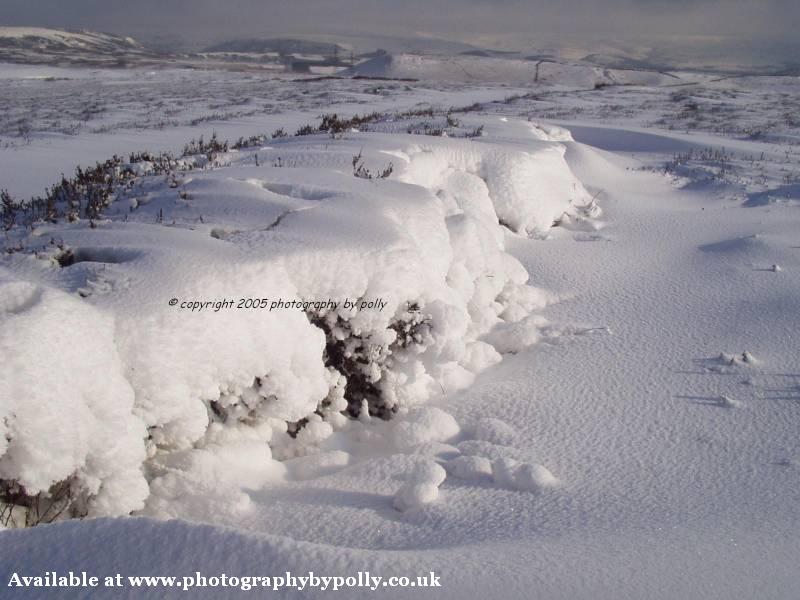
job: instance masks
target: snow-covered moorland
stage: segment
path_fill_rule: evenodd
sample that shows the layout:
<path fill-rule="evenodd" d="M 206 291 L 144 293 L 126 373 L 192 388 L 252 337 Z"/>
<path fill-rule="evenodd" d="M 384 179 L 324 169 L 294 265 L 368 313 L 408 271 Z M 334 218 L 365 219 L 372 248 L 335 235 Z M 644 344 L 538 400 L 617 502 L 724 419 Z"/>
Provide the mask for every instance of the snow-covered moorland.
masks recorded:
<path fill-rule="evenodd" d="M 753 114 L 758 81 L 701 81 L 675 90 L 661 74 L 639 86 L 544 84 L 529 90 L 483 85 L 392 84 L 369 100 L 365 81 L 282 82 L 282 112 L 218 115 L 130 134 L 117 114 L 107 115 L 109 128 L 67 137 L 49 132 L 43 119 L 3 148 L 0 187 L 8 180 L 0 277 L 0 503 L 2 576 L 73 570 L 97 574 L 250 575 L 297 573 L 408 575 L 439 573 L 441 590 L 381 589 L 388 597 L 629 598 L 791 598 L 798 585 L 798 380 L 799 280 L 797 129 L 790 116 L 798 84 L 790 78 L 770 78 L 778 98 Z M 22 163 L 72 148 L 83 169 L 59 182 L 49 179 L 53 166 Z M 44 176 L 54 187 L 33 204 L 19 204 L 24 193 Z M 236 597 L 239 589 L 194 588 L 193 597 Z M 130 144 L 120 156 L 88 169 L 120 140 Z M 32 84 L 15 81 L 11 94 L 40 93 Z M 104 589 L 110 597 L 148 595 L 139 590 Z M 149 597 L 185 596 L 187 592 L 158 588 Z M 317 101 L 290 90 L 301 87 L 320 91 Z M 51 589 L 43 597 L 72 597 L 75 591 Z M 182 152 L 158 154 L 192 137 Z M 282 589 L 277 596 L 315 595 Z M 146 139 L 155 151 L 138 152 Z M 356 588 L 347 597 L 373 594 Z"/>

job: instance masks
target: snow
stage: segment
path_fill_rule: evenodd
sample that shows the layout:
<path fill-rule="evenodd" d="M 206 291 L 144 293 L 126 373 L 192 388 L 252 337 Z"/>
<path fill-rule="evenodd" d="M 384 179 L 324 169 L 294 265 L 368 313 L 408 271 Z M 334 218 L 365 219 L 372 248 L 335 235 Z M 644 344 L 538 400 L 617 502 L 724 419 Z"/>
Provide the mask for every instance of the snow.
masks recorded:
<path fill-rule="evenodd" d="M 498 484 L 524 491 L 539 492 L 557 485 L 558 481 L 547 468 L 539 464 L 519 463 L 513 459 L 501 458 L 492 463 L 492 474 L 494 479 Z"/>
<path fill-rule="evenodd" d="M 204 168 L 176 174 L 177 186 L 142 167 L 136 185 L 91 226 L 86 219 L 9 232 L 2 262 L 0 281 L 0 479 L 18 478 L 31 493 L 73 476 L 94 518 L 2 532 L 1 572 L 90 571 L 97 574 L 282 574 L 285 570 L 347 575 L 363 569 L 382 575 L 441 574 L 444 588 L 380 590 L 385 597 L 630 598 L 794 598 L 798 584 L 798 356 L 800 244 L 795 203 L 761 200 L 784 197 L 796 175 L 795 129 L 774 115 L 752 80 L 698 83 L 691 91 L 705 102 L 732 102 L 726 127 L 711 110 L 691 128 L 668 90 L 652 84 L 588 91 L 539 90 L 540 97 L 488 103 L 479 111 L 455 114 L 463 123 L 449 138 L 406 134 L 407 120 L 381 123 L 371 130 L 267 140 L 258 147 L 222 154 Z M 229 298 L 328 300 L 382 299 L 384 309 L 337 308 L 317 316 L 298 310 L 181 309 L 167 304 L 171 299 L 213 301 Z M 176 148 L 178 135 L 200 131 L 179 127 L 152 133 L 83 134 L 49 148 L 59 155 L 79 142 L 87 146 L 72 162 L 132 141 Z M 3 177 L 43 148 L 37 133 L 31 146 L 4 150 Z M 261 118 L 262 130 L 313 122 L 316 113 L 296 111 Z M 372 173 L 393 164 L 390 178 L 366 180 L 353 176 L 352 158 L 360 153 Z M 385 101 L 406 109 L 442 94 L 416 89 Z M 458 99 L 503 99 L 509 88 L 481 89 L 462 85 Z M 197 589 L 196 597 L 240 597 L 234 589 Z M 219 124 L 234 135 L 252 132 L 253 120 Z M 338 350 L 365 360 L 348 366 L 324 358 Z M 73 250 L 74 264 L 58 265 L 58 245 Z M 130 590 L 101 590 L 96 597 L 140 597 Z M 454 134 L 481 125 L 484 135 L 468 140 Z M 187 593 L 160 588 L 149 597 L 178 597 Z M 750 138 L 743 128 L 763 127 L 764 137 Z M 74 597 L 64 589 L 48 591 L 47 597 Z M 375 595 L 358 589 L 347 597 Z"/>
<path fill-rule="evenodd" d="M 16 27 L 0 26 L 0 60 L 6 62 L 52 64 L 50 65 L 65 64 L 122 66 L 118 61 L 124 58 L 134 60 L 146 57 L 148 53 L 143 46 L 131 38 L 90 31 L 69 31 L 36 27 Z"/>
<path fill-rule="evenodd" d="M 455 437 L 460 431 L 459 426 L 452 416 L 436 407 L 423 407 L 415 410 L 401 422 L 393 427 L 393 443 L 399 450 L 409 450 L 428 442 L 445 442 Z"/>
<path fill-rule="evenodd" d="M 592 87 L 598 84 L 626 84 L 655 85 L 674 83 L 674 77 L 656 72 L 605 68 L 583 63 L 554 59 L 540 59 L 516 57 L 483 57 L 474 55 L 438 56 L 403 53 L 391 54 L 385 52 L 344 70 L 344 74 L 365 77 L 375 77 L 401 79 L 468 82 L 474 84 L 490 82 L 517 83 L 552 83 L 580 87 Z"/>
<path fill-rule="evenodd" d="M 590 197 L 579 181 L 571 175 L 564 159 L 565 146 L 550 140 L 542 141 L 528 138 L 524 151 L 499 150 L 495 147 L 484 148 L 482 144 L 453 146 L 451 142 L 440 143 L 425 142 L 406 150 L 399 178 L 416 182 L 429 187 L 446 189 L 450 188 L 470 204 L 463 209 L 469 214 L 490 214 L 492 204 L 498 219 L 514 231 L 534 234 L 548 231 L 554 220 L 572 205 L 578 206 L 588 203 Z M 498 128 L 497 135 L 507 141 L 503 129 Z M 496 132 L 490 124 L 489 136 Z M 546 135 L 541 130 L 537 135 Z"/>
<path fill-rule="evenodd" d="M 145 434 L 144 423 L 133 415 L 134 392 L 121 367 L 114 341 L 114 322 L 112 317 L 59 290 L 19 279 L 4 269 L 0 273 L 0 326 L 0 401 L 2 443 L 0 459 L 0 477 L 17 482 L 32 494 L 48 490 L 53 484 L 73 476 L 92 497 L 87 508 L 90 515 L 122 514 L 142 508 L 149 490 L 140 468 L 145 456 L 142 440 Z"/>
<path fill-rule="evenodd" d="M 59 30 L 36 27 L 5 27 L 0 27 L 0 38 L 17 39 L 29 37 L 52 41 L 64 44 L 68 44 L 85 45 L 91 43 L 97 43 L 98 40 L 124 40 L 132 45 L 136 45 L 135 43 L 131 44 L 133 38 L 120 38 L 106 34 L 91 32 L 70 32 Z"/>
<path fill-rule="evenodd" d="M 209 520 L 228 503 L 228 520 L 254 510 L 247 491 L 282 481 L 285 468 L 278 460 L 314 454 L 348 421 L 339 413 L 352 402 L 364 416 L 400 413 L 387 436 L 398 451 L 408 453 L 456 438 L 461 429 L 452 416 L 438 408 L 418 406 L 444 390 L 465 389 L 507 349 L 491 332 L 544 306 L 541 292 L 526 287 L 527 272 L 506 252 L 498 212 L 525 231 L 542 236 L 556 215 L 570 210 L 571 201 L 557 187 L 585 194 L 563 158 L 564 148 L 540 133 L 526 153 L 505 147 L 489 130 L 488 138 L 474 141 L 447 139 L 421 144 L 408 134 L 350 134 L 333 144 L 319 136 L 273 140 L 269 146 L 223 154 L 211 163 L 203 156 L 191 160 L 202 167 L 170 177 L 152 176 L 152 161 L 134 165 L 139 181 L 106 210 L 106 220 L 40 226 L 18 240 L 33 249 L 56 236 L 71 265 L 54 261 L 52 243 L 46 253 L 20 252 L 7 256 L 8 267 L 23 281 L 10 287 L 32 286 L 32 297 L 49 290 L 98 318 L 95 327 L 114 333 L 85 338 L 86 351 L 106 357 L 108 371 L 122 378 L 118 409 L 130 422 L 128 455 L 119 475 L 109 468 L 81 484 L 81 492 L 94 496 L 134 468 L 138 477 L 129 502 L 106 510 L 118 515 L 142 508 L 142 470 L 151 486 L 144 514 Z M 93 458 L 88 450 L 61 466 L 41 447 L 27 460 L 17 449 L 45 438 L 53 423 L 37 422 L 30 441 L 19 435 L 13 419 L 6 473 L 34 494 L 72 476 Z M 63 425 L 87 418 L 56 397 L 73 363 L 33 374 L 11 362 L 7 380 L 11 386 L 36 385 L 42 406 L 58 402 Z M 71 327 L 59 323 L 57 312 L 24 298 L 9 301 L 16 317 L 71 338 Z M 371 171 L 380 172 L 387 157 L 402 159 L 392 179 L 364 179 L 347 172 L 357 154 Z M 439 482 L 414 482 L 399 502 L 404 509 L 431 501 Z M 39 346 L 42 335 L 16 335 L 17 361 L 51 349 Z M 72 385 L 84 404 L 98 403 L 97 391 L 82 391 L 78 383 Z M 344 398 L 345 385 L 366 386 L 365 396 Z M 326 467 L 311 463 L 299 470 L 302 479 Z M 514 340 L 514 352 L 537 340 L 535 336 Z M 534 165 L 546 183 L 532 189 L 524 184 L 535 181 Z M 63 447 L 53 444 L 52 450 L 66 461 Z M 279 157 L 293 167 L 277 167 Z M 91 429 L 78 440 L 95 436 Z"/>
<path fill-rule="evenodd" d="M 475 427 L 474 435 L 475 439 L 502 445 L 512 445 L 517 436 L 516 432 L 513 427 L 504 421 L 496 418 L 489 417 L 485 417 L 480 419 Z"/>
<path fill-rule="evenodd" d="M 492 477 L 492 463 L 487 458 L 478 456 L 459 456 L 446 463 L 446 467 L 449 473 L 458 478 L 463 479 L 477 479 L 483 477 Z"/>
<path fill-rule="evenodd" d="M 446 478 L 446 471 L 439 465 L 433 461 L 427 460 L 418 463 L 408 475 L 404 483 L 395 495 L 394 504 L 398 510 L 403 511 L 418 508 L 435 501 L 439 495 L 439 487 Z"/>

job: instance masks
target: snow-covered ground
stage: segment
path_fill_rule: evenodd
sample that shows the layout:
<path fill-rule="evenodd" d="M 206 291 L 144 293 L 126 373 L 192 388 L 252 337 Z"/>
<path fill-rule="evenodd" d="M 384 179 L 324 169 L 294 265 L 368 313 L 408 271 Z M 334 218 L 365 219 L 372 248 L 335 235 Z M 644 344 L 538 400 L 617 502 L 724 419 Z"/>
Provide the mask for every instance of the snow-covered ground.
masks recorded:
<path fill-rule="evenodd" d="M 8 523 L 24 521 L 35 493 L 50 491 L 61 514 L 93 517 L 0 532 L 2 578 L 73 570 L 98 575 L 267 575 L 296 574 L 410 576 L 437 573 L 442 588 L 348 589 L 345 597 L 450 598 L 794 598 L 800 583 L 795 564 L 800 553 L 800 360 L 796 343 L 800 332 L 800 184 L 796 78 L 712 79 L 654 74 L 640 85 L 591 85 L 568 78 L 521 88 L 484 84 L 344 80 L 263 82 L 240 74 L 159 72 L 145 85 L 130 72 L 76 71 L 64 80 L 37 80 L 30 67 L 6 67 L 5 104 L 24 114 L 24 98 L 39 98 L 41 110 L 67 114 L 78 106 L 75 89 L 109 106 L 104 127 L 81 125 L 67 135 L 33 112 L 23 133 L 7 129 L 0 155 L 0 185 L 18 198 L 38 193 L 74 166 L 122 154 L 95 190 L 108 190 L 101 216 L 90 218 L 64 194 L 56 199 L 57 223 L 9 226 L 0 267 L 0 492 L 10 498 L 10 481 L 22 485 Z M 129 152 L 172 150 L 211 130 L 230 140 L 280 129 L 289 136 L 260 138 L 238 148 L 192 148 L 170 163 Z M 91 597 L 246 597 L 236 588 L 138 589 L 96 589 Z M 290 135 L 322 113 L 363 114 L 380 113 L 343 131 Z M 245 88 L 276 109 L 245 114 L 230 108 Z M 136 108 L 113 90 L 141 85 L 154 96 Z M 152 128 L 174 99 L 190 102 L 174 122 Z M 28 590 L 31 597 L 77 597 L 74 589 Z M 275 597 L 325 597 L 321 591 L 280 590 Z M 273 309 L 277 298 L 321 304 Z M 193 311 L 184 302 L 210 302 Z"/>

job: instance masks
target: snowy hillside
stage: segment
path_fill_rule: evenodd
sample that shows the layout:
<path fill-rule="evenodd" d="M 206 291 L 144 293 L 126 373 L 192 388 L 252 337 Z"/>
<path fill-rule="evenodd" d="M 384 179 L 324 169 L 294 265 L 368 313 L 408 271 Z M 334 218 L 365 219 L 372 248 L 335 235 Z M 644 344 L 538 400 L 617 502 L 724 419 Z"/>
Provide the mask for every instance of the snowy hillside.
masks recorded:
<path fill-rule="evenodd" d="M 294 54 L 326 55 L 330 56 L 346 50 L 338 44 L 299 39 L 292 39 L 274 38 L 272 39 L 236 39 L 223 42 L 207 47 L 203 52 L 216 53 L 224 52 L 239 53 L 268 53 L 272 52 L 285 55 Z"/>
<path fill-rule="evenodd" d="M 123 37 L 102 33 L 86 31 L 73 32 L 61 30 L 30 27 L 0 27 L 0 61 L 40 64 L 93 64 L 100 65 L 124 60 L 141 58 L 150 55 L 143 46 L 130 37 Z"/>

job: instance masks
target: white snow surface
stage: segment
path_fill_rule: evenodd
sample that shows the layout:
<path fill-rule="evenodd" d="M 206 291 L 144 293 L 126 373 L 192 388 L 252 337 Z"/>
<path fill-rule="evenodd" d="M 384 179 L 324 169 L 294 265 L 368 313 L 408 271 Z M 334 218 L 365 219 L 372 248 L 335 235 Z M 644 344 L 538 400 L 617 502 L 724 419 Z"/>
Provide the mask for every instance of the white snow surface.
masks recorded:
<path fill-rule="evenodd" d="M 797 152 L 791 144 L 696 131 L 685 133 L 595 117 L 593 99 L 582 106 L 587 118 L 546 123 L 514 117 L 525 107 L 503 105 L 463 120 L 486 127 L 476 140 L 351 131 L 335 141 L 323 135 L 271 140 L 265 146 L 221 156 L 217 164 L 178 175 L 177 187 L 145 174 L 126 203 L 115 203 L 98 222 L 44 225 L 7 239 L 39 251 L 4 254 L 0 274 L 0 479 L 16 478 L 33 491 L 72 475 L 88 494 L 91 519 L 0 532 L 0 574 L 87 570 L 94 574 L 234 575 L 330 574 L 441 575 L 442 589 L 347 590 L 346 598 L 660 598 L 791 599 L 798 593 L 800 450 L 798 443 L 800 294 L 800 225 L 791 168 Z M 326 335 L 300 311 L 231 310 L 187 312 L 167 301 L 281 296 L 308 300 L 381 297 L 385 309 L 322 315 L 339 341 L 363 338 L 393 353 L 366 371 L 396 414 L 388 421 L 362 413 L 357 420 L 343 417 L 345 380 L 323 363 Z M 409 347 L 394 345 L 396 319 L 420 323 L 428 323 Z M 92 597 L 187 597 L 187 591 L 99 590 Z M 353 178 L 351 159 L 360 152 L 372 172 L 394 165 L 389 179 Z M 237 598 L 249 595 L 234 589 L 195 588 L 190 597 Z M 28 590 L 12 597 L 72 598 L 75 590 Z M 73 250 L 77 262 L 59 268 L 51 238 Z M 328 597 L 328 593 L 281 590 L 274 597 Z M 287 421 L 308 420 L 294 440 L 287 435 Z M 632 88 L 631 108 L 651 91 Z"/>

